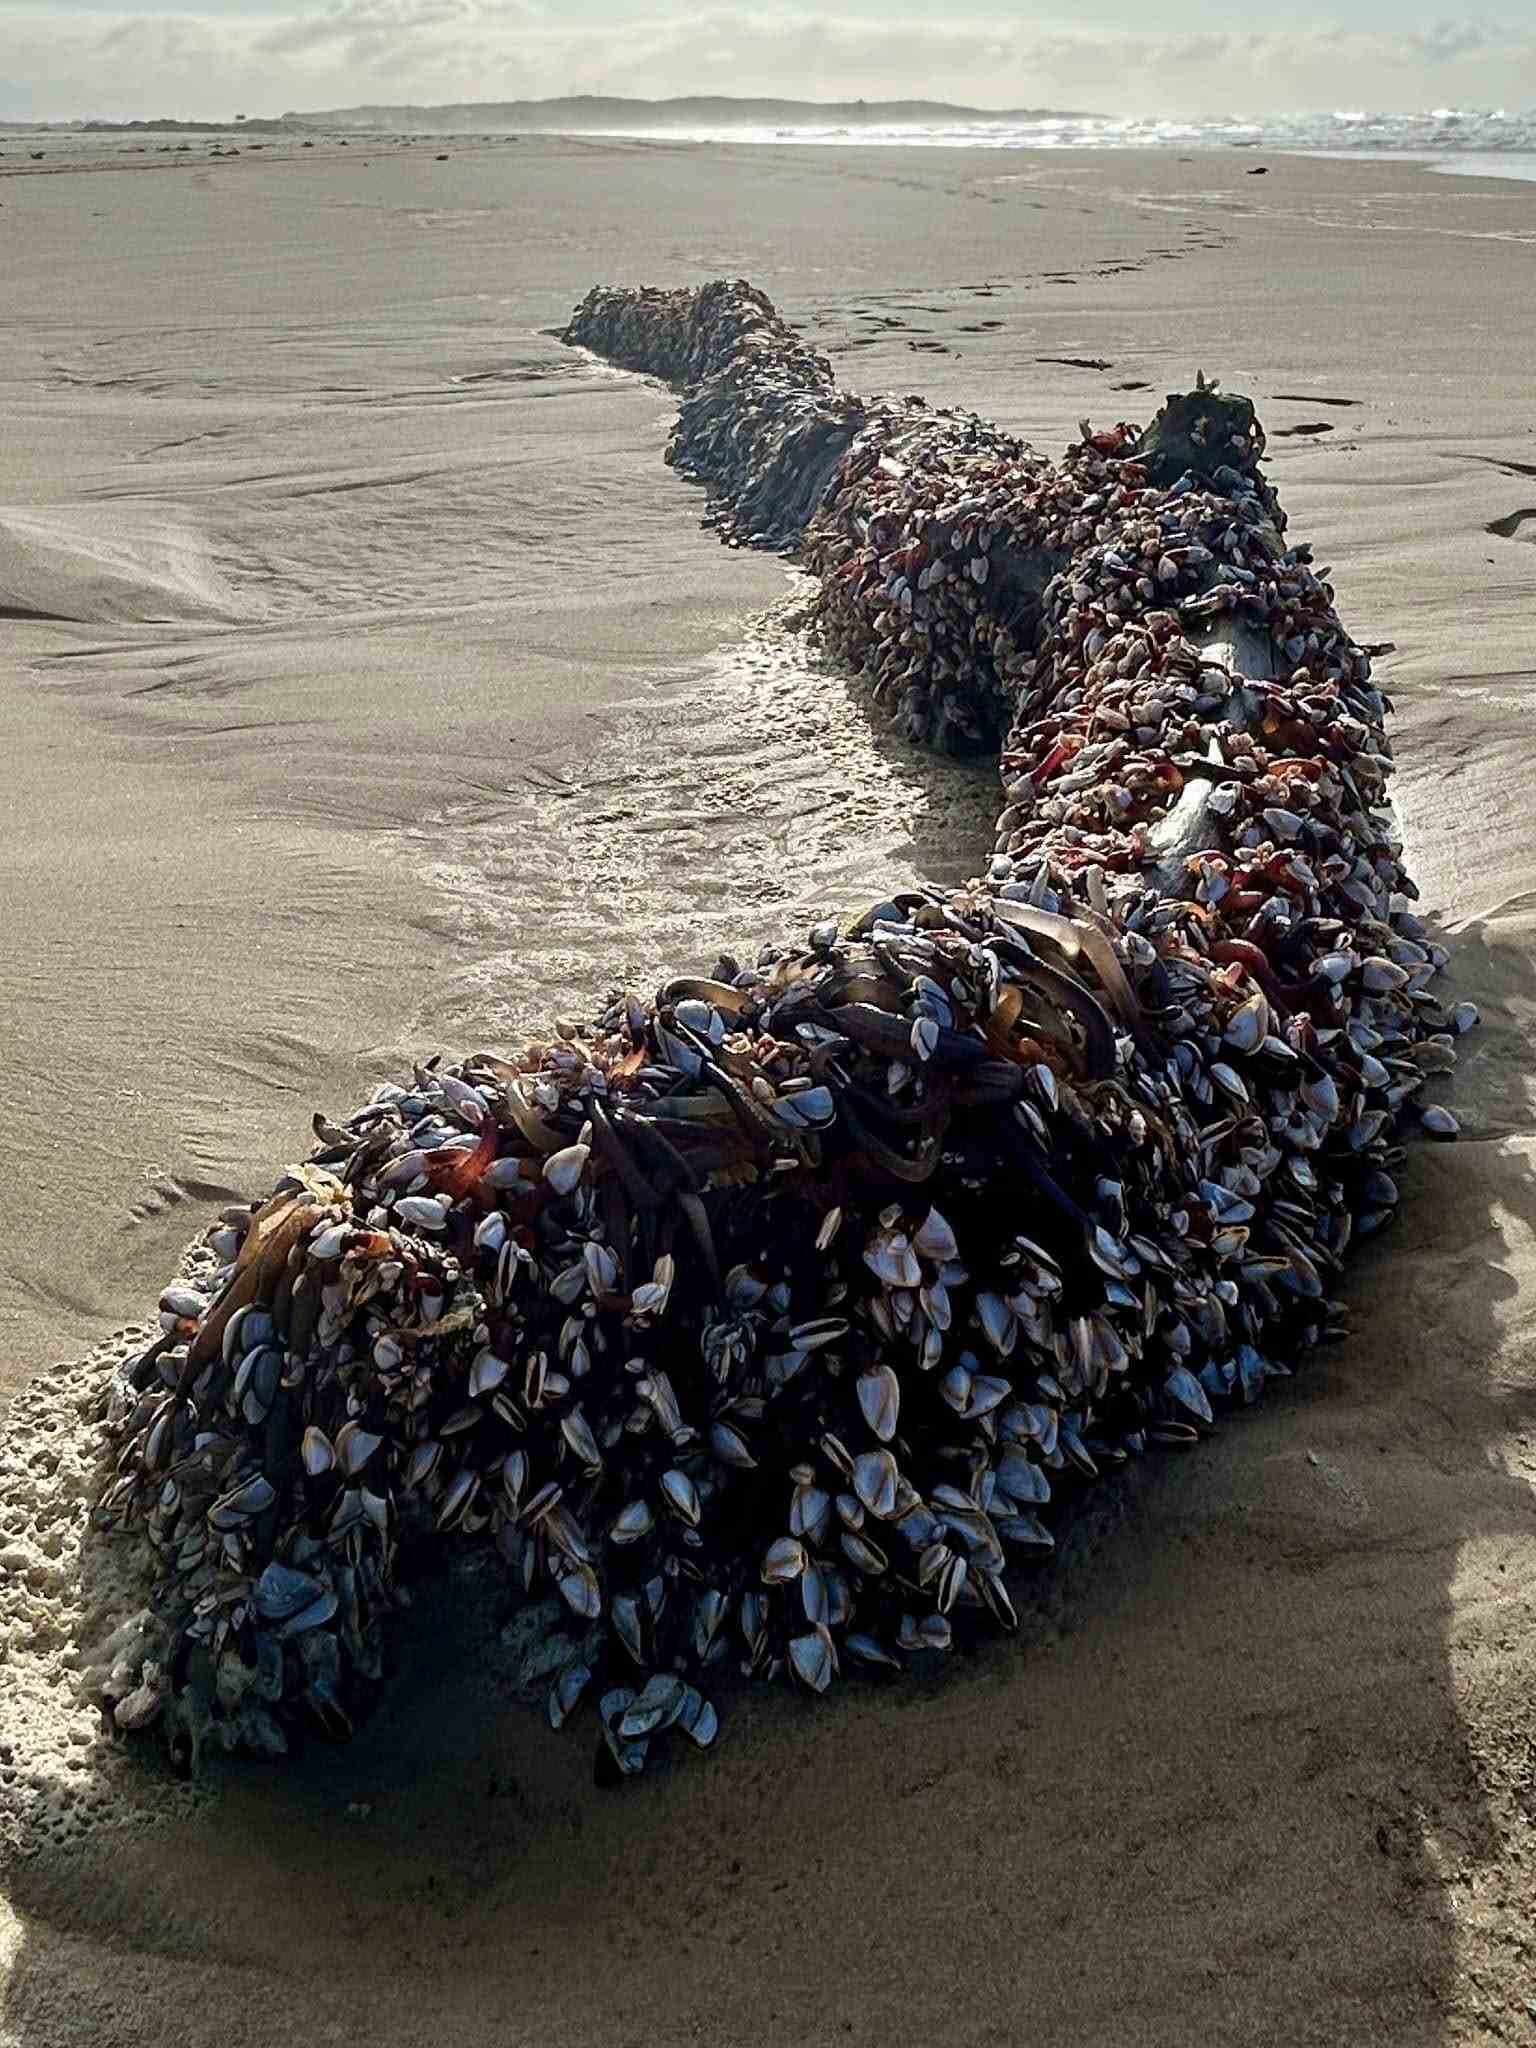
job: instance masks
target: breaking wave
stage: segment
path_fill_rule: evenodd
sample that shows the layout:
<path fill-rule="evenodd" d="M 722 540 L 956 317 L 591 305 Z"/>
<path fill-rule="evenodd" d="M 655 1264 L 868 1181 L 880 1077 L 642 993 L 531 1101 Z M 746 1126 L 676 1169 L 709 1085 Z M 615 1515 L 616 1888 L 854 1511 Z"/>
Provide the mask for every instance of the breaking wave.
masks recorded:
<path fill-rule="evenodd" d="M 1333 112 L 1265 116 L 1253 119 L 1186 120 L 1058 114 L 1038 117 L 922 124 L 725 127 L 628 131 L 680 139 L 822 144 L 1021 148 L 1253 148 L 1445 156 L 1497 154 L 1499 174 L 1536 175 L 1536 108 L 1497 110 L 1441 108 L 1413 113 Z M 1524 155 L 1531 162 L 1519 166 L 1506 160 Z"/>

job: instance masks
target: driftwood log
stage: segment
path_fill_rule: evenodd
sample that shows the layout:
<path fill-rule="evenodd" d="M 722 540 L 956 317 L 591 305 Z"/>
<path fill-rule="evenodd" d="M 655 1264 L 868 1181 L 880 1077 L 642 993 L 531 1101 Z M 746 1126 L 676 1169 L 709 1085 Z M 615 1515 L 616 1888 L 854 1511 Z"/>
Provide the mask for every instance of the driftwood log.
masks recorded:
<path fill-rule="evenodd" d="M 856 399 L 748 285 L 591 294 L 567 337 L 682 391 L 670 459 L 704 484 L 725 538 L 794 549 L 820 582 L 815 625 L 918 740 L 1001 757 L 999 832 L 967 888 L 909 892 L 645 994 L 618 992 L 583 1028 L 417 1070 L 341 1120 L 316 1120 L 320 1148 L 253 1211 L 227 1211 L 191 1276 L 161 1298 L 162 1337 L 111 1390 L 115 1451 L 99 1514 L 154 1554 L 156 1598 L 107 1689 L 119 1727 L 161 1727 L 181 1756 L 207 1743 L 280 1750 L 306 1725 L 345 1734 L 379 1682 L 382 1635 L 412 1537 L 480 1552 L 522 1608 L 555 1723 L 595 1700 L 602 1773 L 634 1772 L 668 1728 L 709 1744 L 722 1666 L 825 1690 L 843 1670 L 896 1671 L 1014 1618 L 1009 1565 L 1048 1556 L 1058 1500 L 1126 1459 L 1192 1443 L 1345 1321 L 1336 1290 L 1351 1241 L 1392 1216 L 1401 1127 L 1471 1009 L 1444 1010 L 1432 985 L 1445 956 L 1416 916 L 1387 802 L 1386 707 L 1305 548 L 1288 548 L 1251 404 L 1204 387 L 1170 398 L 1146 434 L 1122 423 L 1084 435 L 1054 464 L 983 421 L 909 400 Z"/>

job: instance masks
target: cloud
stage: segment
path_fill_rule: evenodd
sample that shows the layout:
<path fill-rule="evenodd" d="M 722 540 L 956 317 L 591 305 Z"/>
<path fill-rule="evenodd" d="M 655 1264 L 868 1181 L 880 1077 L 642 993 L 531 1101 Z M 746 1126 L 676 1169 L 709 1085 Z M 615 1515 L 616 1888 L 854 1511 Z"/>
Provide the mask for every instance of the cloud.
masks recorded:
<path fill-rule="evenodd" d="M 251 46 L 256 56 L 284 56 L 331 48 L 352 49 L 360 43 L 385 47 L 405 53 L 417 39 L 475 37 L 483 33 L 485 10 L 473 0 L 344 0 L 315 16 L 286 18 L 255 36 Z M 497 26 L 504 29 L 516 24 L 525 31 L 538 20 L 532 7 L 501 7 L 496 10 Z"/>
<path fill-rule="evenodd" d="M 1432 63 L 1448 63 L 1469 55 L 1499 50 L 1506 39 L 1504 34 L 1497 26 L 1484 21 L 1461 21 L 1443 20 L 1424 30 L 1407 32 L 1402 39 L 1408 61 L 1421 58 Z"/>
<path fill-rule="evenodd" d="M 0 0 L 7 49 L 0 112 L 46 118 L 274 112 L 372 102 L 479 101 L 587 92 L 658 96 L 703 91 L 823 98 L 937 97 L 993 105 L 1050 105 L 1167 117 L 1326 109 L 1344 99 L 1389 111 L 1449 103 L 1496 105 L 1536 100 L 1536 28 L 1479 17 L 1448 18 L 1421 28 L 1375 33 L 1326 24 L 1278 29 L 1109 32 L 986 11 L 992 0 L 971 0 L 976 14 L 931 12 L 892 0 L 878 12 L 817 12 L 804 0 L 693 7 L 684 0 L 339 0 L 318 11 L 300 4 L 237 11 L 147 15 L 64 12 Z"/>

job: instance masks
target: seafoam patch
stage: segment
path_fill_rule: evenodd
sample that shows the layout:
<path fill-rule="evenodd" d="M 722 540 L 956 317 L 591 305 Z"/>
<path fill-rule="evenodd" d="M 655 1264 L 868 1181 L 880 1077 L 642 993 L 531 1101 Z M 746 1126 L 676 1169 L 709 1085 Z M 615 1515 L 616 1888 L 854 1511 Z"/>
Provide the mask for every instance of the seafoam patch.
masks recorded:
<path fill-rule="evenodd" d="M 27 1385 L 14 1401 L 0 1448 L 0 1855 L 12 1857 L 66 1845 L 99 1827 L 138 1824 L 185 1815 L 207 1792 L 146 1770 L 110 1731 L 97 1701 L 111 1667 L 135 1642 L 148 1595 L 147 1546 L 111 1539 L 92 1526 L 91 1509 L 107 1448 L 103 1406 L 113 1376 L 146 1347 L 154 1332 L 126 1328 L 77 1361 L 52 1366 Z"/>

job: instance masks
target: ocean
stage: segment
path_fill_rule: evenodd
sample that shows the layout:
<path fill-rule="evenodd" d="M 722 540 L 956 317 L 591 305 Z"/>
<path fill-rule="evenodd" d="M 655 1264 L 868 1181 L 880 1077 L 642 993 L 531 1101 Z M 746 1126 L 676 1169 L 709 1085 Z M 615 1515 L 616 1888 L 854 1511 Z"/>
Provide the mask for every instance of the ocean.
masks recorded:
<path fill-rule="evenodd" d="M 1448 173 L 1536 179 L 1536 109 L 1490 110 L 1444 108 L 1405 114 L 1347 111 L 1256 116 L 1245 121 L 1060 115 L 1038 120 L 868 127 L 828 126 L 632 129 L 623 132 L 652 139 L 858 146 L 959 147 L 994 149 L 1166 149 L 1172 151 L 1219 149 L 1304 151 L 1311 154 L 1424 158 Z"/>

